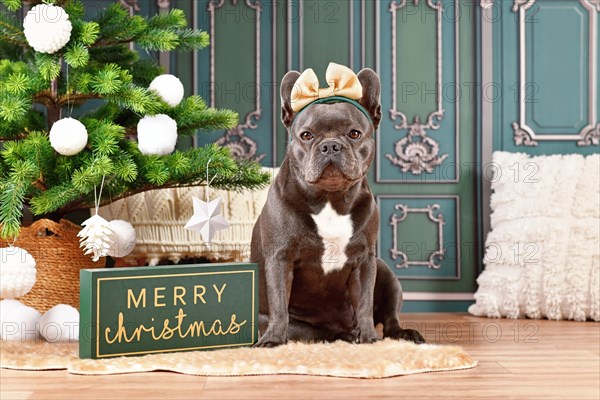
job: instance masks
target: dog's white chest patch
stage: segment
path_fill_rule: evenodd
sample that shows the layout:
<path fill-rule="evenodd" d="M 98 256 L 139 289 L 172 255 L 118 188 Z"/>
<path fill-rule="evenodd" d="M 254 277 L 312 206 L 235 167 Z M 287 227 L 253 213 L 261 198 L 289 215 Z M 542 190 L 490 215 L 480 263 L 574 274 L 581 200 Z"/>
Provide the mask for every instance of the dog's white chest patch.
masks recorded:
<path fill-rule="evenodd" d="M 347 260 L 345 250 L 353 233 L 353 227 L 350 214 L 344 215 L 340 215 L 334 210 L 328 201 L 322 210 L 317 214 L 311 215 L 317 227 L 317 231 L 323 242 L 325 250 L 321 262 L 321 267 L 326 274 L 333 271 L 341 269 Z"/>

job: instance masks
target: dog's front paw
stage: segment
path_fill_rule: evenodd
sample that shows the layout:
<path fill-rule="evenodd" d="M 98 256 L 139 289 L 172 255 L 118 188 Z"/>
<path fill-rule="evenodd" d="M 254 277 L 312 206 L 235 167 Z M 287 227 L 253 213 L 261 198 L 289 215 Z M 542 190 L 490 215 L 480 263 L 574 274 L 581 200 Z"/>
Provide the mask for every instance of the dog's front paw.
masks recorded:
<path fill-rule="evenodd" d="M 378 336 L 364 336 L 366 337 L 361 336 L 360 341 L 360 343 L 367 344 L 371 344 L 377 342 L 381 340 Z"/>
<path fill-rule="evenodd" d="M 420 344 L 425 343 L 425 339 L 423 337 L 418 331 L 411 329 L 399 329 L 394 332 L 384 335 L 385 338 L 390 338 L 396 340 L 400 340 L 411 341 L 416 344 Z"/>
<path fill-rule="evenodd" d="M 377 334 L 375 330 L 367 330 L 365 331 L 361 331 L 359 337 L 359 342 L 361 343 L 365 343 L 369 344 L 374 343 L 381 340 Z"/>
<path fill-rule="evenodd" d="M 287 338 L 283 337 L 284 336 L 274 334 L 268 330 L 260 338 L 257 343 L 252 346 L 258 348 L 270 348 L 279 346 L 287 343 Z"/>

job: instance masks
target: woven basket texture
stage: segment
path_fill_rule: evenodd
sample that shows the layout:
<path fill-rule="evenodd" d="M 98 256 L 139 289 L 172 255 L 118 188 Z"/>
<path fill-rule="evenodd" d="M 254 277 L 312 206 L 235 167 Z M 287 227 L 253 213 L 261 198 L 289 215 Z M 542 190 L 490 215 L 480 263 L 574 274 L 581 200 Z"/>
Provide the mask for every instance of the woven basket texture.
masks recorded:
<path fill-rule="evenodd" d="M 93 262 L 90 256 L 83 255 L 83 251 L 79 246 L 79 239 L 76 234 L 83 228 L 67 220 L 62 220 L 58 223 L 47 219 L 42 219 L 34 222 L 30 227 L 22 227 L 16 245 L 28 251 L 36 261 L 36 282 L 31 291 L 19 299 L 23 303 L 34 308 L 43 313 L 57 304 L 67 304 L 79 309 L 79 274 L 81 269 L 100 268 L 105 267 L 105 259 L 101 258 L 98 262 Z"/>

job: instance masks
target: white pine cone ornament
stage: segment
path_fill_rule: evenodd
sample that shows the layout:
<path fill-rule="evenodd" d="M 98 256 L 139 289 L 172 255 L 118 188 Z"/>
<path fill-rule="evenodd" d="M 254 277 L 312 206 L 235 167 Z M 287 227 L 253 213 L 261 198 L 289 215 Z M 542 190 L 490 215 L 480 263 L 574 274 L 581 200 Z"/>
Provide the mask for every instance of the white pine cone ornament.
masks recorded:
<path fill-rule="evenodd" d="M 24 30 L 24 34 L 30 46 L 34 48 L 37 52 L 52 54 L 64 47 L 70 41 L 72 26 L 68 15 L 62 7 L 42 3 L 35 6 L 28 12 L 23 22 Z"/>
<path fill-rule="evenodd" d="M 18 247 L 0 248 L 0 297 L 10 299 L 20 297 L 26 295 L 31 289 L 35 283 L 36 279 L 36 262 L 29 252 Z"/>
<path fill-rule="evenodd" d="M 93 254 L 92 259 L 94 262 L 98 261 L 100 257 L 105 257 L 113 244 L 112 235 L 112 231 L 109 225 L 108 221 L 96 214 L 82 223 L 83 229 L 79 232 L 77 236 L 80 237 L 80 247 L 84 247 L 84 255 Z"/>

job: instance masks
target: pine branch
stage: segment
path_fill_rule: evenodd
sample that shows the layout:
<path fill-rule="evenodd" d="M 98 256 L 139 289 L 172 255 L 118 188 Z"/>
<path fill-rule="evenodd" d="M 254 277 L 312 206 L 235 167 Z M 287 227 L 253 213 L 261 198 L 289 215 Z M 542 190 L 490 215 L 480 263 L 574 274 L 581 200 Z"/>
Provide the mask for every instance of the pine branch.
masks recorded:
<path fill-rule="evenodd" d="M 198 128 L 207 131 L 229 129 L 237 125 L 238 121 L 238 114 L 230 110 L 220 110 L 212 108 L 207 108 L 206 104 L 203 99 L 198 96 L 191 96 L 183 100 L 177 107 L 165 111 L 167 114 L 177 121 L 179 134 L 194 134 Z"/>
<path fill-rule="evenodd" d="M 179 9 L 172 9 L 167 12 L 156 14 L 148 20 L 148 26 L 152 28 L 162 29 L 179 28 L 184 28 L 188 25 L 183 11 Z"/>
<path fill-rule="evenodd" d="M 0 219 L 1 223 L 0 236 L 4 238 L 11 237 L 17 237 L 20 230 L 20 222 L 26 194 L 32 186 L 31 183 L 39 173 L 39 171 L 33 162 L 26 160 L 19 160 L 13 167 L 9 174 L 8 179 L 1 183 L 0 204 Z"/>

